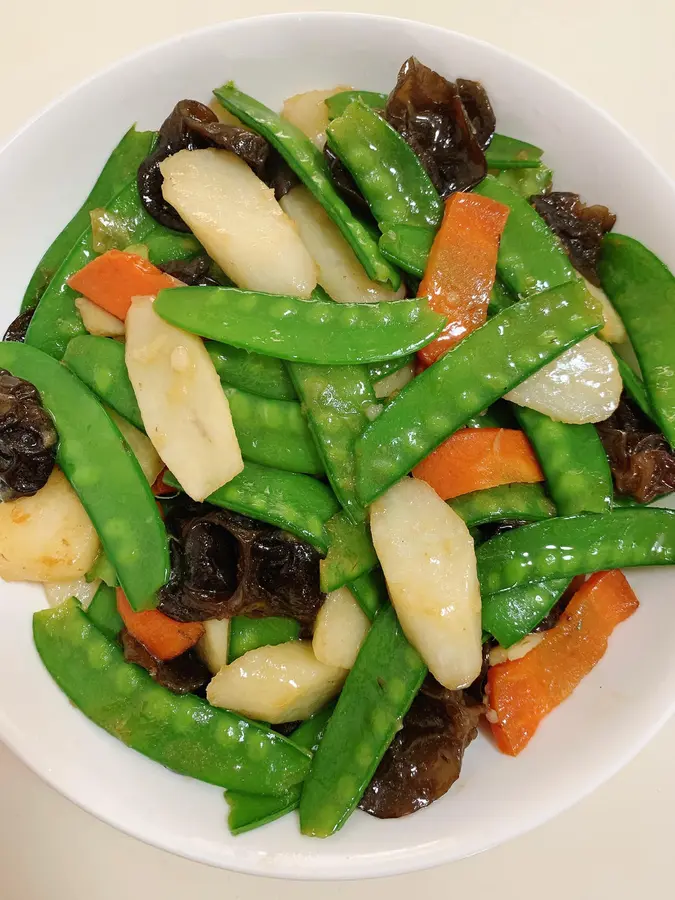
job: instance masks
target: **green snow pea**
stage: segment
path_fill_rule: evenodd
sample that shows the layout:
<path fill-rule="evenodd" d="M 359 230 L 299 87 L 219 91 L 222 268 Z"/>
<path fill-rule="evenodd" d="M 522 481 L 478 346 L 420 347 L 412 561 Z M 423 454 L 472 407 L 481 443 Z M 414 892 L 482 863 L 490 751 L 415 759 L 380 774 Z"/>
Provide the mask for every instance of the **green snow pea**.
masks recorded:
<path fill-rule="evenodd" d="M 326 473 L 336 495 L 352 522 L 357 523 L 365 520 L 365 511 L 356 498 L 354 442 L 369 423 L 367 411 L 377 403 L 367 368 L 361 365 L 337 366 L 324 366 L 299 363 L 290 363 L 288 368 L 306 416 L 317 447 L 325 466 Z"/>
<path fill-rule="evenodd" d="M 374 383 L 398 371 L 405 366 L 414 361 L 414 354 L 409 355 L 368 365 L 368 372 L 371 383 Z"/>
<path fill-rule="evenodd" d="M 328 553 L 320 564 L 321 590 L 326 593 L 333 591 L 358 578 L 375 567 L 378 561 L 371 539 L 367 523 L 354 524 L 342 510 L 326 522 L 325 528 L 328 536 Z"/>
<path fill-rule="evenodd" d="M 377 611 L 389 601 L 385 578 L 381 568 L 377 567 L 371 571 L 355 579 L 348 586 L 358 603 L 371 621 L 375 618 Z"/>
<path fill-rule="evenodd" d="M 556 421 L 537 411 L 513 404 L 512 408 L 517 420 L 533 446 L 547 481 L 548 490 L 560 516 L 571 516 L 583 513 L 599 513 L 608 512 L 612 509 L 613 483 L 609 462 L 595 427 L 591 424 L 574 425 Z"/>
<path fill-rule="evenodd" d="M 501 170 L 512 169 L 535 168 L 539 167 L 543 150 L 533 145 L 514 138 L 496 133 L 493 137 L 485 153 L 488 169 L 497 169 Z"/>
<path fill-rule="evenodd" d="M 290 471 L 318 475 L 324 474 L 324 467 L 299 403 L 292 401 L 270 399 L 242 391 L 223 384 L 224 391 L 228 399 L 236 434 L 243 457 L 252 462 Z"/>
<path fill-rule="evenodd" d="M 625 390 L 629 397 L 641 410 L 645 415 L 653 421 L 656 421 L 654 412 L 649 399 L 643 380 L 624 359 L 613 348 L 613 352 L 616 359 Z"/>
<path fill-rule="evenodd" d="M 522 585 L 482 597 L 482 628 L 491 634 L 502 646 L 507 648 L 516 643 L 532 631 L 548 614 L 567 588 L 570 582 L 568 578 L 563 578 Z"/>
<path fill-rule="evenodd" d="M 336 189 L 331 179 L 322 153 L 301 130 L 262 104 L 238 90 L 231 82 L 213 92 L 219 102 L 246 125 L 264 137 L 277 150 L 330 216 L 352 248 L 371 279 L 383 283 L 390 283 L 393 289 L 397 290 L 400 284 L 400 275 L 382 255 L 377 245 L 377 240 L 363 223 L 355 217 Z"/>
<path fill-rule="evenodd" d="M 497 262 L 497 272 L 500 279 L 512 293 L 522 298 L 558 287 L 571 281 L 577 281 L 578 277 L 558 239 L 524 197 L 520 196 L 509 187 L 491 176 L 487 176 L 473 191 L 508 206 L 510 211 L 501 239 Z"/>
<path fill-rule="evenodd" d="M 468 528 L 491 523 L 505 521 L 537 521 L 557 515 L 555 507 L 539 484 L 509 484 L 472 492 L 447 502 L 451 507 L 465 522 Z"/>
<path fill-rule="evenodd" d="M 172 260 L 189 260 L 203 252 L 201 247 L 193 235 L 175 232 L 156 223 L 150 232 L 144 235 L 142 242 L 147 248 L 149 261 L 156 266 L 160 266 Z"/>
<path fill-rule="evenodd" d="M 668 268 L 650 251 L 636 240 L 619 234 L 611 234 L 604 237 L 598 269 L 603 288 L 623 321 L 636 354 L 656 421 L 671 446 L 675 448 L 675 278 Z"/>
<path fill-rule="evenodd" d="M 327 551 L 328 544 L 324 524 L 339 509 L 339 505 L 330 488 L 310 476 L 294 473 L 246 462 L 243 471 L 231 481 L 206 498 L 206 502 L 264 521 L 288 531 L 313 545 L 323 553 Z M 163 481 L 171 487 L 180 488 L 179 482 L 167 472 Z"/>
<path fill-rule="evenodd" d="M 26 342 L 48 353 L 57 359 L 61 359 L 70 339 L 85 332 L 81 317 L 74 303 L 77 293 L 67 285 L 67 279 L 97 255 L 93 249 L 91 226 L 87 226 L 64 260 L 43 294 L 27 331 Z M 186 235 L 170 231 L 157 224 L 141 204 L 135 175 L 106 207 L 110 213 L 123 219 L 132 243 L 143 243 L 150 233 L 162 233 L 175 239 L 176 243 L 182 246 L 186 239 Z M 199 246 L 195 241 L 195 253 Z"/>
<path fill-rule="evenodd" d="M 415 225 L 386 223 L 386 227 L 379 240 L 379 246 L 383 256 L 402 269 L 420 279 L 423 277 L 428 257 L 436 234 L 435 230 Z"/>
<path fill-rule="evenodd" d="M 111 587 L 115 587 L 119 585 L 119 581 L 112 565 L 104 552 L 101 550 L 89 572 L 85 574 L 86 581 L 91 582 L 97 579 L 101 580 L 107 585 Z"/>
<path fill-rule="evenodd" d="M 357 486 L 361 502 L 368 504 L 409 471 L 447 437 L 474 416 L 565 350 L 601 327 L 604 320 L 594 306 L 589 308 L 586 291 L 579 281 L 517 303 L 489 320 L 407 385 L 371 424 L 356 442 Z"/>
<path fill-rule="evenodd" d="M 345 683 L 323 737 L 315 754 L 310 772 L 304 784 L 299 808 L 301 830 L 304 835 L 326 837 L 338 830 L 353 812 L 419 689 L 428 669 L 417 652 L 405 638 L 392 607 L 388 606 L 379 611 Z"/>
<path fill-rule="evenodd" d="M 97 399 L 74 374 L 43 352 L 26 344 L 2 342 L 0 346 L 0 367 L 34 384 L 40 393 L 45 407 L 54 418 L 59 437 L 57 461 L 77 493 L 99 536 L 103 549 L 113 566 L 132 607 L 137 610 L 156 606 L 156 591 L 167 581 L 169 574 L 169 558 L 167 534 L 147 481 L 136 458 Z"/>
<path fill-rule="evenodd" d="M 96 627 L 110 640 L 115 640 L 123 628 L 123 622 L 117 608 L 116 592 L 114 588 L 104 583 L 100 585 L 86 611 L 87 616 Z"/>
<path fill-rule="evenodd" d="M 130 747 L 179 773 L 225 788 L 253 793 L 282 795 L 305 778 L 310 762 L 310 754 L 265 726 L 213 707 L 193 694 L 177 695 L 153 681 L 145 670 L 125 661 L 121 647 L 104 636 L 93 624 L 75 600 L 71 599 L 55 608 L 38 611 L 33 618 L 33 633 L 37 650 L 46 668 L 70 700 L 91 720 Z"/>
<path fill-rule="evenodd" d="M 34 307 L 38 302 L 51 280 L 81 236 L 90 226 L 89 210 L 108 205 L 123 185 L 136 176 L 139 165 L 151 151 L 156 138 L 156 132 L 138 132 L 133 125 L 115 148 L 103 168 L 90 193 L 79 210 L 56 238 L 41 259 L 27 286 L 22 302 L 21 311 Z"/>
<path fill-rule="evenodd" d="M 298 639 L 300 634 L 300 625 L 295 619 L 282 617 L 274 617 L 254 618 L 239 616 L 231 618 L 228 654 L 228 663 L 232 662 L 247 652 L 263 646 L 275 645 Z"/>
<path fill-rule="evenodd" d="M 281 360 L 213 341 L 207 341 L 205 345 L 218 374 L 222 381 L 240 390 L 277 400 L 296 400 L 297 396 L 291 380 L 284 364 Z"/>
<path fill-rule="evenodd" d="M 351 174 L 369 206 L 382 231 L 386 230 L 384 223 L 414 225 L 434 229 L 439 226 L 443 215 L 443 202 L 416 153 L 393 127 L 359 100 L 354 100 L 340 117 L 333 120 L 326 129 L 328 146 L 335 152 Z"/>
<path fill-rule="evenodd" d="M 629 508 L 601 514 L 589 514 L 551 519 L 523 526 L 495 537 L 481 545 L 477 552 L 478 574 L 483 594 L 494 593 L 520 585 L 545 579 L 571 578 L 576 575 L 608 569 L 675 564 L 675 510 L 653 508 Z"/>
<path fill-rule="evenodd" d="M 105 403 L 140 430 L 145 430 L 137 400 L 126 369 L 124 344 L 109 338 L 84 334 L 74 338 L 69 342 L 63 357 L 64 364 Z"/>
<path fill-rule="evenodd" d="M 541 162 L 536 168 L 514 169 L 506 169 L 499 171 L 496 180 L 527 200 L 534 195 L 548 192 L 552 188 L 553 174 L 551 169 Z"/>
<path fill-rule="evenodd" d="M 333 95 L 325 100 L 326 105 L 328 109 L 328 115 L 331 120 L 343 115 L 351 103 L 357 99 L 371 109 L 376 110 L 385 108 L 387 100 L 387 94 L 363 90 L 347 90 Z"/>
<path fill-rule="evenodd" d="M 374 362 L 407 355 L 430 342 L 442 329 L 445 319 L 430 309 L 427 300 L 404 300 L 367 304 L 339 304 L 332 301 L 309 301 L 293 297 L 244 291 L 233 288 L 199 286 L 161 290 L 154 306 L 157 313 L 168 322 L 193 333 L 286 360 L 324 365 L 343 365 Z"/>
<path fill-rule="evenodd" d="M 231 832 L 237 835 L 274 821 L 297 807 L 300 800 L 301 786 L 292 788 L 285 797 L 267 797 L 228 791 L 224 795 L 230 809 L 228 823 Z M 334 704 L 330 704 L 303 723 L 291 733 L 290 737 L 295 744 L 313 754 L 318 746 L 334 708 Z"/>

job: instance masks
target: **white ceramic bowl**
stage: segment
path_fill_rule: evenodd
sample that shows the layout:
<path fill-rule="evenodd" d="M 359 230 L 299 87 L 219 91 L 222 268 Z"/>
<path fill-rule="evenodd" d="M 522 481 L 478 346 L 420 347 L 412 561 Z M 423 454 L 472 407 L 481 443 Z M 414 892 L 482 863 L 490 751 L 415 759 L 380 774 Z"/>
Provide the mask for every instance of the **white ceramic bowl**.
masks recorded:
<path fill-rule="evenodd" d="M 381 822 L 358 811 L 336 837 L 322 841 L 301 837 L 294 815 L 236 839 L 225 828 L 226 809 L 221 790 L 174 774 L 126 747 L 92 724 L 69 703 L 44 670 L 31 641 L 31 613 L 45 603 L 40 588 L 3 584 L 0 589 L 0 736 L 41 777 L 80 806 L 118 828 L 159 847 L 210 864 L 261 875 L 303 878 L 352 878 L 394 874 L 445 862 L 476 853 L 537 825 L 586 795 L 632 757 L 669 716 L 675 701 L 675 661 L 671 637 L 675 630 L 674 575 L 666 569 L 630 574 L 642 607 L 613 637 L 607 655 L 569 701 L 548 718 L 524 753 L 517 760 L 503 756 L 482 736 L 467 752 L 461 779 L 442 800 L 408 818 Z M 80 204 L 114 144 L 131 122 L 156 128 L 179 98 L 209 99 L 211 89 L 230 79 L 274 108 L 298 91 L 342 83 L 380 91 L 390 90 L 401 62 L 412 54 L 444 74 L 482 80 L 496 109 L 499 130 L 543 146 L 558 188 L 579 191 L 588 201 L 606 203 L 619 215 L 617 228 L 640 239 L 675 268 L 674 185 L 619 126 L 581 97 L 551 77 L 482 42 L 419 23 L 384 18 L 329 13 L 277 16 L 227 23 L 154 47 L 112 68 L 70 93 L 27 126 L 0 154 L 0 191 L 5 226 L 0 248 L 2 322 L 16 315 L 24 286 L 43 251 Z"/>

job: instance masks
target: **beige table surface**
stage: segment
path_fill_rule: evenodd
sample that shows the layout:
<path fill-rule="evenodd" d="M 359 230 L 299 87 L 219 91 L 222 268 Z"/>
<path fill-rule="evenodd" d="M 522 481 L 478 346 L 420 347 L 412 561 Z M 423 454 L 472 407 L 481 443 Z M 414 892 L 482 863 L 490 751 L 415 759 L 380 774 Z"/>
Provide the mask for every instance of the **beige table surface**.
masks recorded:
<path fill-rule="evenodd" d="M 142 895 L 166 899 L 207 896 L 243 900 L 260 900 L 273 894 L 276 900 L 330 900 L 347 895 L 355 900 L 394 900 L 439 892 L 441 896 L 493 895 L 501 900 L 569 900 L 620 900 L 675 896 L 671 873 L 673 854 L 675 720 L 625 770 L 583 802 L 535 832 L 482 855 L 424 873 L 373 882 L 325 885 L 269 881 L 215 870 L 157 851 L 104 825 L 53 792 L 0 744 L 0 900 L 121 900 Z M 93 72 L 149 43 L 223 19 L 273 12 L 330 8 L 406 16 L 449 27 L 488 40 L 553 72 L 602 105 L 641 140 L 662 165 L 675 175 L 675 47 L 675 4 L 670 0 L 459 0 L 354 0 L 326 6 L 300 0 L 153 0 L 0 0 L 0 142 L 51 99 Z"/>

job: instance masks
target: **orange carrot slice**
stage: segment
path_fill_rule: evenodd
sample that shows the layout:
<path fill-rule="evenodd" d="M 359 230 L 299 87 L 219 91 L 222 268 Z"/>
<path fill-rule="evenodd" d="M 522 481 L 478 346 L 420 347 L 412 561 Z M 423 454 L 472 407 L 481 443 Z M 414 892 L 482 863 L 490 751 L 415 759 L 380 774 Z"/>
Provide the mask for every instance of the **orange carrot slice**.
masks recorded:
<path fill-rule="evenodd" d="M 205 629 L 201 622 L 178 622 L 155 609 L 136 612 L 132 609 L 122 589 L 117 588 L 117 608 L 127 630 L 137 640 L 157 659 L 170 660 L 182 654 L 194 646 L 204 633 Z"/>
<path fill-rule="evenodd" d="M 430 344 L 418 352 L 418 359 L 427 367 L 486 321 L 490 294 L 494 281 L 499 242 L 509 213 L 508 207 L 487 198 L 474 194 L 458 192 L 446 200 L 443 220 L 432 246 L 423 278 L 419 286 L 418 297 L 429 297 L 431 308 L 449 318 L 442 333 Z"/>
<path fill-rule="evenodd" d="M 635 612 L 640 604 L 624 575 L 618 570 L 594 573 L 576 593 L 555 627 L 544 633 L 541 642 L 522 658 L 492 667 L 488 673 L 487 692 L 495 721 L 490 724 L 497 745 L 503 753 L 516 757 L 527 745 L 545 716 L 569 696 L 605 653 L 610 635 L 616 626 Z"/>
<path fill-rule="evenodd" d="M 69 286 L 103 309 L 120 319 L 125 320 L 133 296 L 155 296 L 160 289 L 181 285 L 179 281 L 161 271 L 141 256 L 112 249 L 94 259 L 68 279 Z"/>
<path fill-rule="evenodd" d="M 492 428 L 478 429 L 468 428 L 455 433 L 438 447 L 413 470 L 414 476 L 427 482 L 445 501 L 466 493 L 512 483 L 536 483 L 544 480 L 544 475 L 534 452 L 526 436 L 519 430 Z"/>

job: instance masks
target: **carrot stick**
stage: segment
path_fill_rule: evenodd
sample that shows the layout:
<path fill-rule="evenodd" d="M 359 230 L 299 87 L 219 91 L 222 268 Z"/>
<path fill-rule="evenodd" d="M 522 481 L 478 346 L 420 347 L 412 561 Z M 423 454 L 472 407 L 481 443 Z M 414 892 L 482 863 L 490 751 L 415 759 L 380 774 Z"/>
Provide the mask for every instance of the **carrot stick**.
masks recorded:
<path fill-rule="evenodd" d="M 491 726 L 497 745 L 504 754 L 517 756 L 529 742 L 543 718 L 569 696 L 605 653 L 609 637 L 616 626 L 630 616 L 638 607 L 638 601 L 621 570 L 594 573 L 576 593 L 556 626 L 544 634 L 541 642 L 522 658 L 494 666 L 488 671 L 487 691 L 494 720 Z"/>
<path fill-rule="evenodd" d="M 122 589 L 117 588 L 117 608 L 126 628 L 156 659 L 169 660 L 185 652 L 195 645 L 205 631 L 203 624 L 199 622 L 179 622 L 154 609 L 137 612 L 132 609 Z"/>
<path fill-rule="evenodd" d="M 446 200 L 443 220 L 432 246 L 424 275 L 418 290 L 418 297 L 428 297 L 432 308 L 448 317 L 447 325 L 440 336 L 418 353 L 418 358 L 426 367 L 486 321 L 490 293 L 495 280 L 495 270 L 500 238 L 506 223 L 509 211 L 506 206 L 475 194 L 457 192 Z"/>
<path fill-rule="evenodd" d="M 414 476 L 427 482 L 445 501 L 466 493 L 512 483 L 534 483 L 544 481 L 544 476 L 534 452 L 526 436 L 518 430 L 494 428 L 477 429 L 467 428 L 455 433 L 438 447 L 413 470 Z"/>
<path fill-rule="evenodd" d="M 181 284 L 177 280 L 161 271 L 141 256 L 112 249 L 94 259 L 68 279 L 69 286 L 103 309 L 120 319 L 125 320 L 133 296 L 155 296 L 161 289 Z"/>

